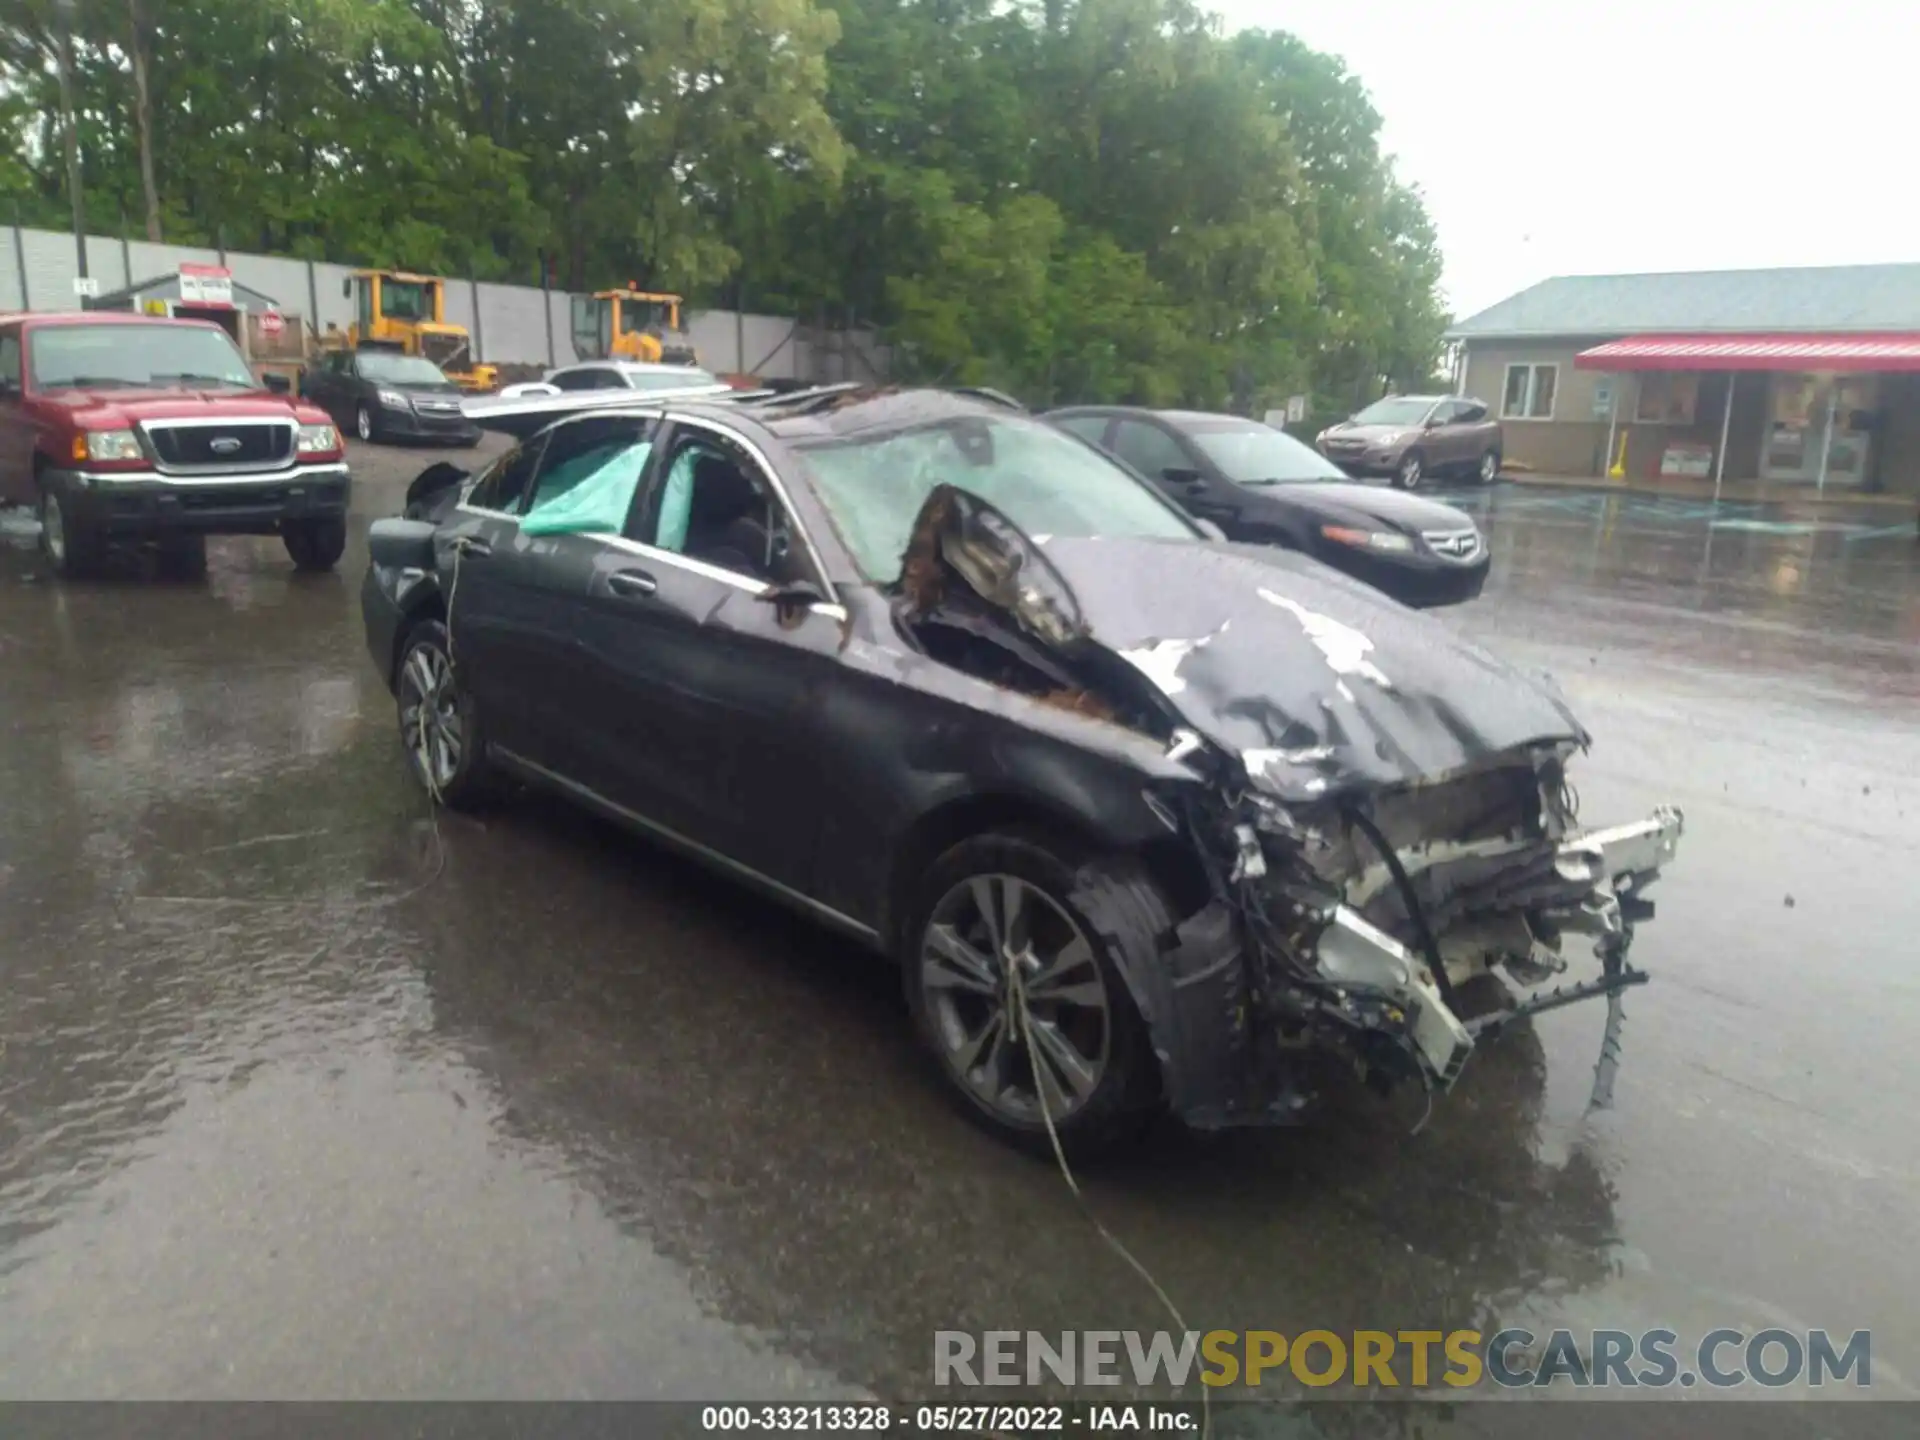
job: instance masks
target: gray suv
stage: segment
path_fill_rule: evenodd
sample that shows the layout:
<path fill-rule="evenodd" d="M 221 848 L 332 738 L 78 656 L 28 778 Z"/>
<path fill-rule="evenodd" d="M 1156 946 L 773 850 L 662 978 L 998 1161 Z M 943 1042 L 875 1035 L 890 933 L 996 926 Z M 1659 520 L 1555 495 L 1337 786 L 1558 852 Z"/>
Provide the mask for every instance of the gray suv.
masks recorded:
<path fill-rule="evenodd" d="M 1430 396 L 1388 396 L 1321 432 L 1315 443 L 1320 452 L 1352 475 L 1387 474 L 1399 488 L 1414 489 L 1428 474 L 1454 474 L 1474 477 L 1486 484 L 1498 477 L 1502 459 L 1502 431 L 1485 403 L 1470 397 Z"/>

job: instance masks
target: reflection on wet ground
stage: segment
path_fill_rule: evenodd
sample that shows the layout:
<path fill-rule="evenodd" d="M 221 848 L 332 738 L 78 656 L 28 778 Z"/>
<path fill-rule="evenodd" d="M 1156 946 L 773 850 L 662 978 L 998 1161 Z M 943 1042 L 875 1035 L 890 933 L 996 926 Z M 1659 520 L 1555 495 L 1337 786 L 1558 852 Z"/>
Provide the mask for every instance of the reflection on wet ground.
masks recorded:
<path fill-rule="evenodd" d="M 18 547 L 0 554 L 0 1391 L 47 1396 L 768 1396 L 927 1392 L 935 1329 L 1163 1328 L 1166 1316 L 1079 1216 L 1056 1171 L 1006 1152 L 952 1117 L 909 1040 L 893 976 L 828 936 L 559 806 L 536 801 L 436 825 L 400 770 L 389 701 L 361 651 L 354 551 L 338 578 L 296 578 L 271 542 L 216 541 L 206 583 L 54 585 Z M 1910 530 L 1733 528 L 1630 497 L 1567 497 L 1503 486 L 1462 496 L 1490 528 L 1496 565 L 1487 595 L 1450 622 L 1558 675 L 1598 738 L 1578 778 L 1589 820 L 1680 802 L 1690 837 L 1636 954 L 1659 978 L 1632 998 L 1617 1109 L 1583 1114 L 1600 1016 L 1564 1011 L 1491 1047 L 1417 1135 L 1418 1105 L 1343 1099 L 1310 1130 L 1203 1141 L 1168 1132 L 1090 1178 L 1092 1201 L 1200 1328 L 1450 1328 L 1461 1325 L 1872 1327 L 1876 1389 L 1911 1383 L 1920 1261 L 1910 1241 L 1920 1134 L 1911 1121 L 1920 819 L 1920 559 Z M 363 505 L 384 512 L 418 459 L 364 451 Z"/>

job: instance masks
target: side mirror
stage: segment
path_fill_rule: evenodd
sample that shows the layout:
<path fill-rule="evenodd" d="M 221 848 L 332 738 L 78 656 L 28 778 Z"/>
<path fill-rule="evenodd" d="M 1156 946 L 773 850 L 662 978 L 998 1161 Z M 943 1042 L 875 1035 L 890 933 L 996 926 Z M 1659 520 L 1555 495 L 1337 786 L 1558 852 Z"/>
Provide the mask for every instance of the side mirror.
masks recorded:
<path fill-rule="evenodd" d="M 436 565 L 434 542 L 438 527 L 427 521 L 391 517 L 374 520 L 368 530 L 369 557 L 373 565 L 397 569 L 415 569 L 432 572 Z"/>
<path fill-rule="evenodd" d="M 1204 483 L 1204 478 L 1199 471 L 1191 468 L 1171 466 L 1161 470 L 1161 477 L 1167 484 L 1181 488 L 1192 488 L 1200 486 Z"/>
<path fill-rule="evenodd" d="M 284 374 L 276 372 L 267 372 L 261 376 L 264 388 L 270 392 L 283 395 L 291 393 L 292 389 L 292 383 L 289 377 Z"/>

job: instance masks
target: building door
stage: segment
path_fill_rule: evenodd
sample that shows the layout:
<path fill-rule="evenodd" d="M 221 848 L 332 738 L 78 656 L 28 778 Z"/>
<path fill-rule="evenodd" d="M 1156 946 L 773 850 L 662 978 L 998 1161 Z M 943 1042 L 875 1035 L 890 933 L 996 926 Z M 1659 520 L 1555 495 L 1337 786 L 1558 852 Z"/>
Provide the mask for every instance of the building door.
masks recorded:
<path fill-rule="evenodd" d="M 1872 375 L 1822 375 L 1803 373 L 1780 373 L 1770 376 L 1769 400 L 1762 440 L 1760 474 L 1764 480 L 1847 486 L 1861 486 L 1870 472 L 1872 439 L 1879 402 L 1879 377 Z"/>

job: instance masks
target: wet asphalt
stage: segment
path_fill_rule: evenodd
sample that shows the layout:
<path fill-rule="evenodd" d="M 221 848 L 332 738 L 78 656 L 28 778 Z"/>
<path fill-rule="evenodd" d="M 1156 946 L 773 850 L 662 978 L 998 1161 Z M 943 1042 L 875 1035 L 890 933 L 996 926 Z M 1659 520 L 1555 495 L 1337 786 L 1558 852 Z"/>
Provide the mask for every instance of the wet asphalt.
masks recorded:
<path fill-rule="evenodd" d="M 296 577 L 276 541 L 215 540 L 206 580 L 57 584 L 0 521 L 0 1394 L 42 1397 L 927 1397 L 935 1329 L 1167 1328 L 1172 1321 L 1088 1226 L 1053 1167 L 1012 1154 L 954 1117 L 911 1042 L 893 974 L 833 938 L 598 823 L 537 799 L 437 824 L 402 769 L 391 703 L 362 648 L 358 538 L 336 577 Z M 1689 832 L 1634 953 L 1658 978 L 1631 996 L 1616 1107 L 1585 1112 L 1601 1017 L 1596 1006 L 1549 1015 L 1490 1046 L 1416 1135 L 1420 1104 L 1342 1097 L 1308 1129 L 1201 1140 L 1168 1130 L 1088 1177 L 1090 1203 L 1161 1280 L 1193 1328 L 1673 1327 L 1871 1328 L 1876 1392 L 1920 1389 L 1920 1127 L 1912 1119 L 1920 1065 L 1920 557 L 1910 512 L 1733 508 L 1502 485 L 1462 496 L 1491 532 L 1493 580 L 1448 622 L 1561 680 L 1597 739 L 1575 776 L 1590 823 L 1681 804 Z M 356 453 L 358 535 L 432 455 L 365 446 Z"/>

